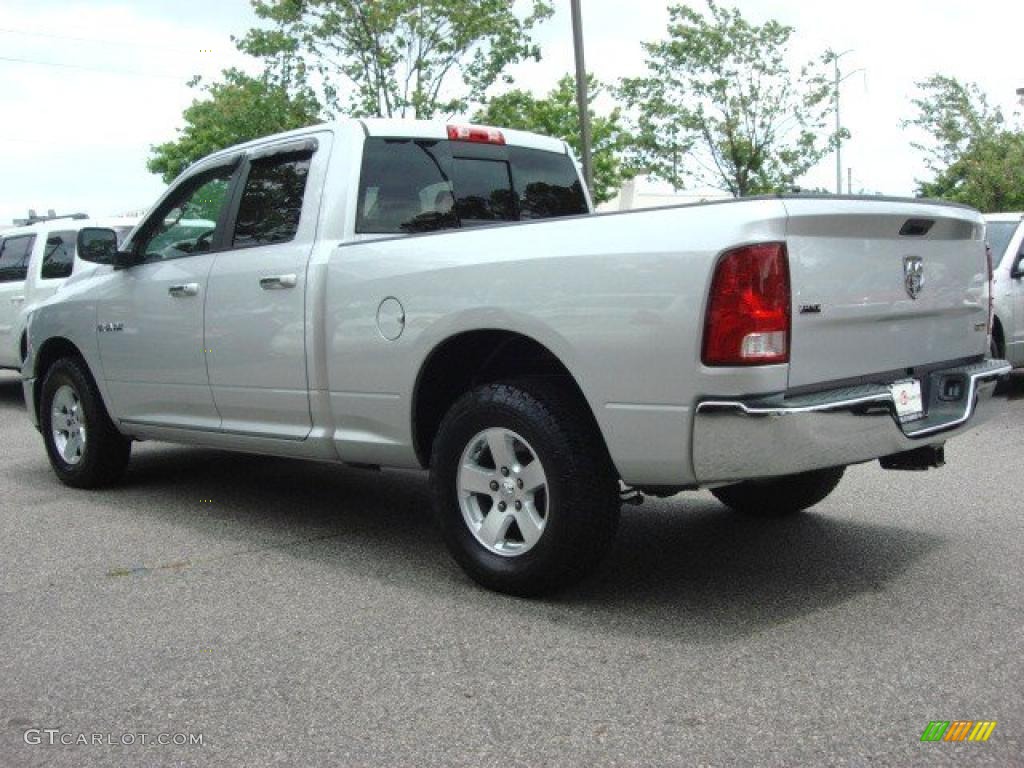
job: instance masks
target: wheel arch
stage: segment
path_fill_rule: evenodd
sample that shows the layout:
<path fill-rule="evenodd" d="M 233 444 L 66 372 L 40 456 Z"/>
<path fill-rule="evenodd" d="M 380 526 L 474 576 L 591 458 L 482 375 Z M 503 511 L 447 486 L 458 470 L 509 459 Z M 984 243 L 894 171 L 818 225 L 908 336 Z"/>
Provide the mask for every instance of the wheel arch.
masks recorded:
<path fill-rule="evenodd" d="M 420 465 L 425 468 L 429 466 L 433 443 L 444 416 L 457 399 L 474 387 L 499 380 L 526 377 L 558 378 L 567 386 L 589 415 L 606 451 L 607 445 L 596 418 L 580 384 L 569 368 L 548 346 L 521 332 L 497 328 L 463 331 L 452 335 L 437 343 L 426 357 L 417 374 L 413 390 L 411 409 L 413 446 Z"/>
<path fill-rule="evenodd" d="M 33 390 L 33 406 L 38 423 L 40 398 L 42 390 L 43 381 L 47 372 L 54 363 L 66 357 L 76 357 L 82 360 L 88 370 L 88 365 L 82 352 L 72 341 L 62 336 L 56 336 L 48 339 L 41 345 L 35 355 L 33 370 L 34 385 Z"/>

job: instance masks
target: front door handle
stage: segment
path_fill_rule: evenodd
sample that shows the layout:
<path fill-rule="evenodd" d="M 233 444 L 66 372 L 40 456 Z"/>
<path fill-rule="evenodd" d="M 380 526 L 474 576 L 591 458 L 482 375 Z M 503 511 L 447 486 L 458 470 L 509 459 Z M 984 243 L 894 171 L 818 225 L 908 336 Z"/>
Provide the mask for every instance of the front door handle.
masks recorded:
<path fill-rule="evenodd" d="M 168 290 L 169 295 L 175 298 L 196 296 L 199 291 L 199 287 L 198 283 L 186 283 L 188 284 L 171 285 Z"/>
<path fill-rule="evenodd" d="M 284 274 L 279 275 L 264 277 L 259 280 L 260 287 L 264 290 L 280 290 L 294 288 L 297 284 L 297 274 Z"/>

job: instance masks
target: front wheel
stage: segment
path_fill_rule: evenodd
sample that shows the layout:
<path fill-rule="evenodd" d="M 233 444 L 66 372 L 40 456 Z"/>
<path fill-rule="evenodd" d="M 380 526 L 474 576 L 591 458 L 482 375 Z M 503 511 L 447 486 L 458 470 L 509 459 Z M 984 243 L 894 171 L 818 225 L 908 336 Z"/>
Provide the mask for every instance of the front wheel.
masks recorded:
<path fill-rule="evenodd" d="M 790 515 L 812 507 L 824 499 L 836 488 L 846 470 L 843 466 L 764 480 L 753 480 L 712 489 L 712 493 L 719 501 L 735 511 L 755 516 L 775 518 Z"/>
<path fill-rule="evenodd" d="M 477 582 L 490 589 L 521 596 L 533 596 L 568 585 L 594 568 L 610 547 L 619 519 L 618 482 L 598 431 L 588 410 L 568 389 L 549 382 L 526 380 L 482 386 L 461 397 L 444 418 L 433 447 L 431 479 L 435 511 L 444 540 L 456 562 Z"/>
<path fill-rule="evenodd" d="M 76 358 L 62 358 L 50 367 L 43 380 L 40 403 L 40 423 L 50 464 L 61 482 L 76 488 L 95 488 L 114 483 L 125 472 L 130 456 L 130 441 L 119 433 L 109 417 L 97 387 L 83 362 Z"/>

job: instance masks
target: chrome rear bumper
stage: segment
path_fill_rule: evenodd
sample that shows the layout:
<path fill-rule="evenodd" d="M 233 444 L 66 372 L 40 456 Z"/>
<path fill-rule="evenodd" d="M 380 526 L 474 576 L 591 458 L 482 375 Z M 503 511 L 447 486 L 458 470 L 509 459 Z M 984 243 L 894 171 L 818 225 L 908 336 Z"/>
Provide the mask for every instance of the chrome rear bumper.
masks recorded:
<path fill-rule="evenodd" d="M 695 415 L 692 452 L 695 475 L 700 485 L 713 485 L 748 479 L 788 475 L 822 468 L 859 463 L 931 445 L 936 445 L 981 423 L 991 412 L 989 404 L 998 381 L 1009 373 L 1012 367 L 1003 360 L 986 360 L 979 363 L 936 371 L 927 376 L 926 393 L 927 411 L 923 419 L 900 425 L 889 386 L 872 384 L 795 397 L 779 396 L 738 400 L 707 400 L 698 404 Z M 961 397 L 953 401 L 940 397 L 946 382 L 962 381 Z"/>

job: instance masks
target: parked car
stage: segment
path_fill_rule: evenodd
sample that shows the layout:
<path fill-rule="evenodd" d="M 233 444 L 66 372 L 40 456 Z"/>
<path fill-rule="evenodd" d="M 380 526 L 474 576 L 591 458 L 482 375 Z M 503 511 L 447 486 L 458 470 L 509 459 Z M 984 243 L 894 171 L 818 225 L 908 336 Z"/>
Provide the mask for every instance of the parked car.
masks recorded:
<path fill-rule="evenodd" d="M 84 268 L 93 269 L 93 265 L 76 258 L 76 242 L 78 231 L 85 226 L 111 227 L 122 239 L 138 221 L 127 219 L 92 220 L 75 218 L 54 218 L 32 225 L 7 229 L 0 233 L 0 368 L 20 369 L 26 348 L 24 330 L 28 311 L 37 303 L 55 293 L 65 280 Z"/>
<path fill-rule="evenodd" d="M 115 266 L 71 283 L 32 312 L 23 377 L 27 409 L 40 428 L 54 472 L 68 486 L 92 487 L 116 481 L 127 467 L 132 440 L 158 440 L 370 467 L 429 467 L 436 518 L 451 553 L 472 577 L 488 587 L 516 594 L 534 594 L 571 582 L 595 565 L 614 538 L 623 483 L 643 494 L 664 495 L 705 487 L 733 509 L 767 517 L 794 513 L 825 499 L 849 465 L 879 459 L 887 469 L 921 469 L 942 465 L 944 442 L 974 424 L 1008 364 L 987 358 L 990 287 L 981 215 L 967 207 L 916 200 L 778 197 L 595 215 L 566 143 L 518 131 L 428 122 L 352 120 L 271 137 L 219 152 L 196 164 L 175 182 L 119 250 L 114 232 L 87 228 L 79 234 L 79 256 Z M 179 222 L 197 218 L 216 223 L 209 231 L 183 230 Z"/>
<path fill-rule="evenodd" d="M 991 249 L 994 275 L 993 290 L 993 304 L 994 316 L 991 355 L 995 358 L 1005 358 L 1015 367 L 1024 367 L 1024 226 L 1022 213 L 986 214 L 987 239 Z"/>

